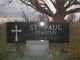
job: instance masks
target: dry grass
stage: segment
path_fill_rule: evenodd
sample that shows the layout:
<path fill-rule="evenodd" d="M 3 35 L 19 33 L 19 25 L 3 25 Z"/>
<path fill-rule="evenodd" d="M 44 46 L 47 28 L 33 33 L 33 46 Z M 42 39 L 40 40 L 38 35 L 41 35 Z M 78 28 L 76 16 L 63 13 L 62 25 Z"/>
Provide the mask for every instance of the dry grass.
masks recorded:
<path fill-rule="evenodd" d="M 67 46 L 68 55 L 70 56 L 71 60 L 80 60 L 80 23 L 72 23 L 70 26 L 70 42 Z"/>

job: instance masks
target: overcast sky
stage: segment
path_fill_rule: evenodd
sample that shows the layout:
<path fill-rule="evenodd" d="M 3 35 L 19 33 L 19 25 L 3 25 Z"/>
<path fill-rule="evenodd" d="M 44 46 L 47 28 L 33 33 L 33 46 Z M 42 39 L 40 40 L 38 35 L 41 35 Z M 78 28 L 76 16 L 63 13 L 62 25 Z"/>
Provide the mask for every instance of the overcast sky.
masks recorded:
<path fill-rule="evenodd" d="M 14 1 L 10 4 L 8 4 L 4 6 L 0 6 L 0 17 L 11 18 L 24 18 L 23 15 L 24 15 L 23 12 L 24 11 L 29 20 L 30 19 L 34 19 L 38 14 L 38 12 L 34 13 L 36 11 L 34 10 L 30 7 L 26 7 L 25 5 L 20 2 L 18 1 L 20 0 L 12 0 Z M 2 3 L 1 1 L 0 3 Z"/>
<path fill-rule="evenodd" d="M 23 15 L 23 11 L 24 11 L 26 15 L 28 18 L 28 19 L 32 19 L 36 18 L 37 15 L 38 17 L 38 12 L 34 13 L 36 11 L 32 9 L 33 8 L 27 7 L 18 0 L 12 0 L 14 1 L 10 4 L 4 5 L 6 6 L 0 6 L 0 17 L 11 18 L 24 18 Z M 44 0 L 45 2 L 49 2 L 47 3 L 53 12 L 54 14 L 56 11 L 54 8 L 52 9 L 51 1 L 50 3 L 49 0 Z M 8 0 L 0 0 L 0 5 L 2 5 L 3 2 L 5 3 L 7 3 L 3 1 L 7 1 L 10 1 Z M 80 17 L 80 14 L 78 14 L 78 17 Z"/>

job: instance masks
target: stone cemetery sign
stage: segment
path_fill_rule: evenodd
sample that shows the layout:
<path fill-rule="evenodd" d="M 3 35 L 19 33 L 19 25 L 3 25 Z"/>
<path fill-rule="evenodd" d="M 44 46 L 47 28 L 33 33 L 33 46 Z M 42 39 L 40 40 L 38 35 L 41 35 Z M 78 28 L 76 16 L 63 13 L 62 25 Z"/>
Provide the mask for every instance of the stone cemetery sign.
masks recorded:
<path fill-rule="evenodd" d="M 48 22 L 43 23 L 45 22 L 9 22 L 7 23 L 6 23 L 7 37 L 7 42 L 10 43 L 20 42 L 21 43 L 26 43 L 26 40 L 49 40 L 49 42 L 54 43 L 64 43 L 69 42 L 69 23 L 62 23 Z"/>

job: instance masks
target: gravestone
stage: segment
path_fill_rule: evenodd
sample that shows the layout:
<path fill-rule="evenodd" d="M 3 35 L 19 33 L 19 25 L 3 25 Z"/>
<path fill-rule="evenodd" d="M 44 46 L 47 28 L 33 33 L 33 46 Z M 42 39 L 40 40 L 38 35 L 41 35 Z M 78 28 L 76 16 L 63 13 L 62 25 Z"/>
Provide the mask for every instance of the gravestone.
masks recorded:
<path fill-rule="evenodd" d="M 49 45 L 48 41 L 37 41 L 39 40 L 33 41 L 34 40 L 30 41 L 27 41 L 26 44 L 27 57 L 28 60 L 48 60 L 49 52 Z"/>

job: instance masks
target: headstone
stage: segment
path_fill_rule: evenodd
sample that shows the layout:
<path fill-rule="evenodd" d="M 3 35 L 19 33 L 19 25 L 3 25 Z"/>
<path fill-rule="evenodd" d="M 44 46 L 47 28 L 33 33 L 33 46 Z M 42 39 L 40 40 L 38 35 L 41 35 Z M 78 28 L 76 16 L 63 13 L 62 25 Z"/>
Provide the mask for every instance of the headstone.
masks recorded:
<path fill-rule="evenodd" d="M 49 46 L 48 48 L 49 44 L 48 41 L 37 41 L 39 40 L 35 41 L 31 40 L 33 41 L 27 41 L 26 44 L 27 57 L 28 60 L 48 60 L 49 52 Z"/>

